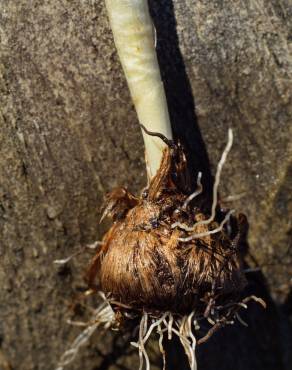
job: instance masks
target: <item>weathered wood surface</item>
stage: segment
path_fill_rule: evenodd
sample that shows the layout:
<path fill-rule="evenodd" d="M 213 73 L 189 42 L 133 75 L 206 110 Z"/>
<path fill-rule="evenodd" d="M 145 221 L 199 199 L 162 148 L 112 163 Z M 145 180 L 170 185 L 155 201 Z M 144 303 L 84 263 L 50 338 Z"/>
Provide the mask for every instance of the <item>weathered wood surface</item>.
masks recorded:
<path fill-rule="evenodd" d="M 81 276 L 89 256 L 84 256 L 71 262 L 66 269 L 57 268 L 53 263 L 54 259 L 64 257 L 76 250 L 76 245 L 99 239 L 106 227 L 98 224 L 99 210 L 104 194 L 113 187 L 122 184 L 137 192 L 145 183 L 142 139 L 136 121 L 136 117 L 114 47 L 102 0 L 50 0 L 18 1 L 0 0 L 0 33 L 1 43 L 0 66 L 0 259 L 0 369 L 43 370 L 54 369 L 59 357 L 80 330 L 66 324 L 72 297 L 84 285 Z M 233 206 L 248 215 L 250 223 L 249 239 L 252 254 L 263 267 L 264 275 L 278 307 L 272 305 L 265 315 L 255 307 L 246 319 L 250 324 L 250 329 L 226 329 L 199 351 L 200 369 L 248 369 L 252 370 L 288 368 L 291 337 L 288 317 L 291 313 L 291 222 L 291 95 L 291 4 L 289 0 L 171 0 L 151 1 L 151 9 L 158 34 L 158 51 L 175 131 L 188 148 L 195 167 L 203 168 L 206 184 L 214 169 L 226 140 L 227 127 L 234 127 L 235 143 L 224 172 L 221 190 L 221 196 L 245 193 Z M 121 338 L 112 340 L 113 334 L 96 334 L 90 345 L 77 359 L 71 369 L 136 369 L 137 355 L 129 355 Z M 184 368 L 173 348 L 168 351 L 174 369 Z M 260 294 L 265 294 L 257 276 L 252 279 Z"/>

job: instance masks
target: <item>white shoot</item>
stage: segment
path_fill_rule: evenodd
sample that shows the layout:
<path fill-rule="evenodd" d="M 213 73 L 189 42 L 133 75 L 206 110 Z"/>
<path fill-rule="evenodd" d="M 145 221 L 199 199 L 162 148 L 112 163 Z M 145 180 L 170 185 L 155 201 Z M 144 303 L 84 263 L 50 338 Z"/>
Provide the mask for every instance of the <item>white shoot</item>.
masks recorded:
<path fill-rule="evenodd" d="M 232 146 L 233 142 L 233 134 L 232 129 L 228 129 L 228 141 L 226 146 L 223 152 L 220 160 L 217 166 L 217 172 L 216 170 L 215 180 L 213 188 L 213 199 L 212 204 L 211 213 L 210 217 L 206 220 L 202 220 L 197 222 L 193 225 L 189 226 L 183 223 L 176 223 L 171 226 L 174 227 L 178 227 L 184 230 L 189 232 L 193 231 L 200 225 L 208 225 L 214 220 L 216 212 L 216 208 L 218 200 L 218 189 L 220 181 L 222 170 Z"/>
<path fill-rule="evenodd" d="M 149 13 L 148 0 L 105 0 L 111 26 L 113 33 L 115 43 L 128 84 L 140 123 L 144 125 L 149 131 L 158 132 L 172 140 L 172 134 L 164 88 L 161 78 L 155 47 L 155 33 L 152 21 Z M 151 179 L 156 173 L 160 165 L 163 150 L 166 144 L 156 137 L 150 136 L 143 132 L 145 147 L 148 177 Z"/>

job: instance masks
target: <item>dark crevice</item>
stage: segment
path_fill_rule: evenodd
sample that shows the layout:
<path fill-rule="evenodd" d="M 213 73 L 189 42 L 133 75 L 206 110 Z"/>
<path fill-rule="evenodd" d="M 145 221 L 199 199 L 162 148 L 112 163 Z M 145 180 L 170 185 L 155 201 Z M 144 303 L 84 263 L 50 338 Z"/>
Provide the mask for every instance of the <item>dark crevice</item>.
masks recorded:
<path fill-rule="evenodd" d="M 104 354 L 98 349 L 96 349 L 96 350 L 98 354 L 102 359 L 101 364 L 97 367 L 95 367 L 91 370 L 106 370 L 110 368 L 110 367 L 114 365 L 118 369 L 125 370 L 128 368 L 127 367 L 121 364 L 117 364 L 117 361 L 121 358 L 125 356 L 129 356 L 136 351 L 136 350 L 130 347 L 129 340 L 124 338 L 121 342 L 121 340 L 119 336 L 115 336 L 113 340 L 112 349 L 109 354 Z"/>
<path fill-rule="evenodd" d="M 180 51 L 174 9 L 172 0 L 163 1 L 149 0 L 150 11 L 157 33 L 157 51 L 163 82 L 165 87 L 168 104 L 172 126 L 175 138 L 179 140 L 186 149 L 192 181 L 193 188 L 196 188 L 196 177 L 198 170 L 204 174 L 202 179 L 205 195 L 211 194 L 212 190 L 212 180 L 209 160 L 205 145 L 196 119 L 194 98 L 182 55 Z"/>

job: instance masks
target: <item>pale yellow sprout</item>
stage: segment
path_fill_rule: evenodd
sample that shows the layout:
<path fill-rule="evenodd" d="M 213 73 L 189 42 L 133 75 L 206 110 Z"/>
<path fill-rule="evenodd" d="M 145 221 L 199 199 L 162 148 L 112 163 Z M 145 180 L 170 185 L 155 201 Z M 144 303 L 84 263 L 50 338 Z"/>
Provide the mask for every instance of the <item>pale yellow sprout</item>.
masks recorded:
<path fill-rule="evenodd" d="M 139 120 L 149 131 L 158 132 L 170 139 L 172 138 L 172 134 L 164 88 L 161 78 L 155 47 L 155 34 L 153 24 L 149 12 L 147 0 L 105 0 L 111 26 L 117 51 L 124 71 Z M 156 173 L 159 168 L 162 156 L 163 150 L 166 144 L 156 137 L 150 136 L 143 132 L 148 176 L 150 180 Z"/>

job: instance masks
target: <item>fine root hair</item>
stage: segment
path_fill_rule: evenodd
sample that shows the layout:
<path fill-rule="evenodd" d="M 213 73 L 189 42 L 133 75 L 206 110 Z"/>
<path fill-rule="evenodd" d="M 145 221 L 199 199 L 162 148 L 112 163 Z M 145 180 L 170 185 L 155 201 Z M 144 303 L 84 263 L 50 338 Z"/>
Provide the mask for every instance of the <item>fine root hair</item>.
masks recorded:
<path fill-rule="evenodd" d="M 102 297 L 103 301 L 94 312 L 90 321 L 88 322 L 76 322 L 68 320 L 67 323 L 76 326 L 85 326 L 85 328 L 75 339 L 70 346 L 68 350 L 63 353 L 56 369 L 57 370 L 63 370 L 65 366 L 69 365 L 74 361 L 80 350 L 83 347 L 87 344 L 91 337 L 99 326 L 103 325 L 106 330 L 111 326 L 114 321 L 115 317 L 114 311 L 103 293 L 99 292 L 100 296 Z"/>
<path fill-rule="evenodd" d="M 139 349 L 139 355 L 140 363 L 139 370 L 150 370 L 150 362 L 146 347 L 148 341 L 152 333 L 155 332 L 158 334 L 158 346 L 163 358 L 163 370 L 165 370 L 165 351 L 163 345 L 163 341 L 164 335 L 167 335 L 167 339 L 171 341 L 173 333 L 179 338 L 187 356 L 189 364 L 191 370 L 197 370 L 196 351 L 196 346 L 205 342 L 222 327 L 229 325 L 233 325 L 236 319 L 244 326 L 249 326 L 241 317 L 238 312 L 242 309 L 247 309 L 247 303 L 252 300 L 266 308 L 266 304 L 261 298 L 251 295 L 242 301 L 236 302 L 231 302 L 223 306 L 214 305 L 207 317 L 197 316 L 195 310 L 186 315 L 179 315 L 168 311 L 157 316 L 153 316 L 147 312 L 143 312 L 140 322 L 139 327 L 138 341 L 130 344 Z M 211 327 L 204 336 L 197 339 L 195 332 L 200 330 L 200 326 L 199 321 L 207 319 Z"/>
<path fill-rule="evenodd" d="M 228 140 L 225 148 L 223 152 L 220 160 L 218 164 L 213 187 L 213 198 L 211 210 L 211 214 L 209 218 L 205 220 L 201 220 L 197 222 L 193 225 L 189 226 L 183 223 L 173 223 L 172 228 L 178 227 L 183 230 L 190 232 L 195 231 L 199 225 L 208 225 L 214 221 L 216 213 L 216 209 L 218 201 L 218 191 L 222 170 L 225 163 L 228 155 L 232 147 L 233 141 L 233 134 L 232 129 L 228 129 Z M 192 199 L 197 195 L 196 192 L 193 194 L 196 194 Z M 218 232 L 222 230 L 221 227 Z M 210 232 L 211 234 L 216 232 Z M 193 193 L 191 196 L 192 197 Z M 197 236 L 200 237 L 202 236 Z"/>
<path fill-rule="evenodd" d="M 149 313 L 144 312 L 141 319 L 139 327 L 138 342 L 130 342 L 134 347 L 138 348 L 139 352 L 140 365 L 139 370 L 143 369 L 145 362 L 145 370 L 150 370 L 150 360 L 145 346 L 154 330 L 159 336 L 158 342 L 159 348 L 163 358 L 163 369 L 165 369 L 165 351 L 163 347 L 163 336 L 165 332 L 170 341 L 172 338 L 172 333 L 178 336 L 185 351 L 188 358 L 191 370 L 196 370 L 197 366 L 195 353 L 196 343 L 196 339 L 192 330 L 194 312 L 181 318 L 176 319 L 171 312 L 166 312 L 157 317 L 153 317 L 149 319 Z"/>
<path fill-rule="evenodd" d="M 83 253 L 87 250 L 95 250 L 97 249 L 104 244 L 102 241 L 95 241 L 94 243 L 90 244 L 83 245 L 79 246 L 78 250 L 67 257 L 63 259 L 57 259 L 53 261 L 54 264 L 59 265 L 64 265 L 71 261 L 74 258 L 78 256 Z"/>
<path fill-rule="evenodd" d="M 139 370 L 150 370 L 150 361 L 146 346 L 149 339 L 153 332 L 158 335 L 158 345 L 163 361 L 163 370 L 166 368 L 166 353 L 163 344 L 164 335 L 168 340 L 172 339 L 173 334 L 178 337 L 183 347 L 188 359 L 190 370 L 197 370 L 196 351 L 197 345 L 204 343 L 216 332 L 223 326 L 234 324 L 236 318 L 242 325 L 247 326 L 247 323 L 243 321 L 239 314 L 240 309 L 247 309 L 247 303 L 252 300 L 260 304 L 265 308 L 267 304 L 260 298 L 252 295 L 239 302 L 230 302 L 223 306 L 214 304 L 212 310 L 209 311 L 208 317 L 204 317 L 194 311 L 187 315 L 176 314 L 169 311 L 154 315 L 145 311 L 142 312 L 138 330 L 138 341 L 130 344 L 139 350 Z M 100 292 L 99 293 L 103 300 L 96 310 L 94 310 L 90 322 L 68 321 L 71 325 L 86 327 L 76 338 L 62 356 L 55 370 L 63 370 L 66 366 L 71 364 L 76 358 L 79 352 L 89 341 L 91 337 L 98 327 L 103 326 L 106 330 L 115 325 L 115 314 L 109 300 L 105 297 L 104 293 Z M 211 327 L 203 337 L 197 338 L 196 332 L 200 331 L 200 321 L 207 319 Z"/>
<path fill-rule="evenodd" d="M 209 230 L 205 232 L 192 234 L 188 237 L 182 238 L 184 237 L 178 238 L 179 241 L 184 242 L 189 242 L 192 240 L 201 238 L 217 233 L 221 232 L 225 224 L 229 221 L 230 217 L 235 211 L 236 210 L 230 210 L 226 215 L 225 217 L 218 227 L 212 230 Z"/>
<path fill-rule="evenodd" d="M 197 178 L 197 187 L 196 191 L 189 196 L 185 201 L 182 207 L 182 210 L 186 210 L 190 202 L 195 198 L 202 193 L 203 189 L 202 183 L 201 182 L 202 176 L 202 172 L 199 172 Z M 176 223 L 172 225 L 172 227 L 176 227 Z"/>

